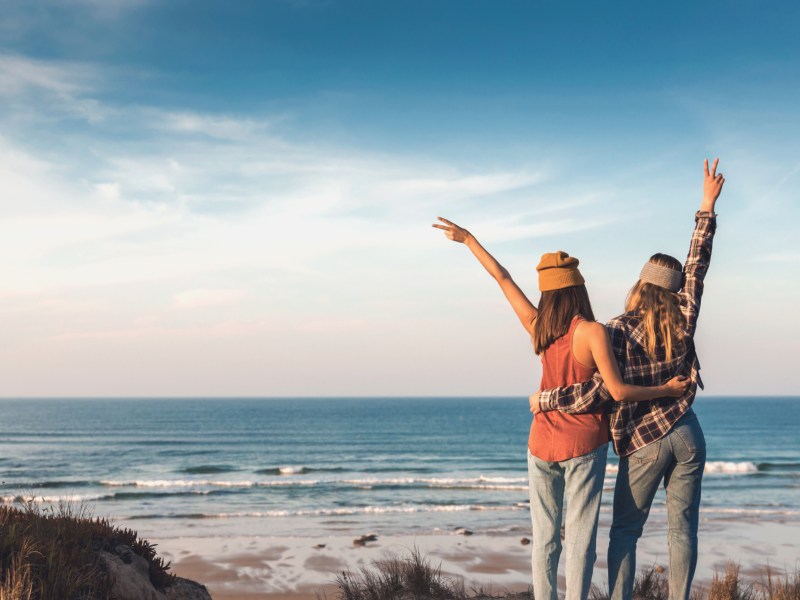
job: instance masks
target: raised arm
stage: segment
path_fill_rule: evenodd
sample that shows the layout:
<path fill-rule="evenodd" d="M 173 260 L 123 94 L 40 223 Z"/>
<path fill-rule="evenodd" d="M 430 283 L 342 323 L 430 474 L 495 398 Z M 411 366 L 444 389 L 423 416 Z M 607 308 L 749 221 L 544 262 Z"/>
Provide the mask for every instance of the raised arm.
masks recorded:
<path fill-rule="evenodd" d="M 681 308 L 687 321 L 687 332 L 693 337 L 696 329 L 702 295 L 704 287 L 704 279 L 709 267 L 716 224 L 715 204 L 720 194 L 725 181 L 722 173 L 715 173 L 719 159 L 715 159 L 710 172 L 707 159 L 704 164 L 704 191 L 700 210 L 696 214 L 696 225 L 691 239 L 689 252 L 684 267 L 684 284 L 680 293 L 681 299 Z"/>
<path fill-rule="evenodd" d="M 437 217 L 442 224 L 433 224 L 433 227 L 443 230 L 447 238 L 456 242 L 462 243 L 467 246 L 480 263 L 497 282 L 516 314 L 525 329 L 531 334 L 537 314 L 537 309 L 530 301 L 512 279 L 509 273 L 477 240 L 470 232 L 441 217 Z"/>

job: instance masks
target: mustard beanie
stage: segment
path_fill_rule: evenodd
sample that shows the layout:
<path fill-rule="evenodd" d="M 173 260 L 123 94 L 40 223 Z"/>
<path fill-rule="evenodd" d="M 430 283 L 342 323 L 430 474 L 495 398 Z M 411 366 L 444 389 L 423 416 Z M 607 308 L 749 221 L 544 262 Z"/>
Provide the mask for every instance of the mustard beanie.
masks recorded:
<path fill-rule="evenodd" d="M 585 281 L 578 269 L 579 260 L 574 257 L 570 257 L 564 250 L 551 253 L 547 253 L 543 255 L 541 260 L 537 267 L 539 286 L 540 291 L 550 291 L 568 287 L 583 285 Z"/>

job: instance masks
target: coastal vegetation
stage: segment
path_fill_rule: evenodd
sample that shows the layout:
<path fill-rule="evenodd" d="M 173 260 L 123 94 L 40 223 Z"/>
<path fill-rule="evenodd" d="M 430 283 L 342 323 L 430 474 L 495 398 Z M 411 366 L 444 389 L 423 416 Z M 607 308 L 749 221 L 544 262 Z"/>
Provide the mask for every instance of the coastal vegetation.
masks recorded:
<path fill-rule="evenodd" d="M 115 527 L 106 518 L 93 518 L 90 507 L 63 500 L 55 504 L 40 506 L 31 498 L 15 506 L 0 506 L 0 600 L 102 600 L 110 598 L 209 597 L 203 587 L 176 577 L 169 570 L 170 565 L 157 555 L 154 545 L 139 537 L 134 530 Z M 197 587 L 197 594 L 188 594 L 186 590 Z"/>
<path fill-rule="evenodd" d="M 350 571 L 341 573 L 336 580 L 338 600 L 533 600 L 532 590 L 517 593 L 483 587 L 469 586 L 462 578 L 447 576 L 442 573 L 440 565 L 436 565 L 415 548 L 406 556 L 388 558 L 364 567 L 355 572 Z M 800 600 L 800 569 L 784 576 L 768 570 L 758 581 L 746 582 L 741 579 L 738 565 L 729 562 L 724 572 L 715 575 L 708 589 L 696 585 L 692 600 Z M 635 600 L 668 600 L 668 581 L 663 568 L 652 566 L 642 570 L 635 580 L 633 596 Z M 593 587 L 589 600 L 609 600 L 608 591 Z"/>

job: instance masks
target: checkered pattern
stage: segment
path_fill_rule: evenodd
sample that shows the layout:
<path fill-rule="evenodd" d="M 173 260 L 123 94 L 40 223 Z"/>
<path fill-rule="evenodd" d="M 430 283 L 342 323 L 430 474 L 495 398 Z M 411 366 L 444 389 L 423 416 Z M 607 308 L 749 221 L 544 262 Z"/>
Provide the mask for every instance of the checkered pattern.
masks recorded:
<path fill-rule="evenodd" d="M 680 292 L 680 307 L 687 320 L 686 343 L 675 351 L 672 359 L 667 361 L 664 347 L 658 347 L 655 360 L 650 359 L 644 347 L 644 325 L 636 312 L 628 312 L 613 319 L 606 324 L 616 358 L 626 383 L 643 386 L 661 385 L 676 375 L 683 374 L 690 377 L 692 383 L 680 398 L 665 398 L 641 402 L 614 402 L 598 373 L 591 380 L 568 387 L 541 391 L 540 404 L 543 411 L 558 410 L 568 413 L 594 412 L 604 406 L 609 410 L 611 434 L 616 452 L 621 456 L 626 456 L 666 435 L 674 425 L 690 408 L 694 400 L 698 386 L 702 389 L 703 385 L 699 374 L 700 366 L 693 343 L 703 289 L 703 281 L 709 266 L 714 235 L 716 228 L 716 216 L 697 212 L 695 229 L 692 236 L 689 253 L 684 268 L 684 285 Z"/>

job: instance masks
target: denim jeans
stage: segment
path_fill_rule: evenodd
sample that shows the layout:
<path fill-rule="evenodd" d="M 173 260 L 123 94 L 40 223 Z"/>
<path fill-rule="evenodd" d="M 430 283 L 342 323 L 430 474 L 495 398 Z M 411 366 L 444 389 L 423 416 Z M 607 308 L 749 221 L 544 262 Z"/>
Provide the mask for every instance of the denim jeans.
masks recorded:
<path fill-rule="evenodd" d="M 596 555 L 596 538 L 598 518 L 608 449 L 608 444 L 604 444 L 590 453 L 560 462 L 546 462 L 528 453 L 530 507 L 533 530 L 532 551 L 532 571 L 535 600 L 558 600 L 557 579 L 558 564 L 562 548 L 561 533 L 564 500 L 566 495 L 566 600 L 584 600 L 588 597 Z"/>
<path fill-rule="evenodd" d="M 669 532 L 669 600 L 688 600 L 697 560 L 699 507 L 701 495 L 701 482 L 706 459 L 706 447 L 702 430 L 694 412 L 690 409 L 663 438 L 640 449 L 628 456 L 621 458 L 614 497 L 613 514 L 608 555 L 609 587 L 612 600 L 631 600 L 636 567 L 636 547 L 646 521 L 656 492 L 662 480 L 666 491 L 666 502 Z"/>

